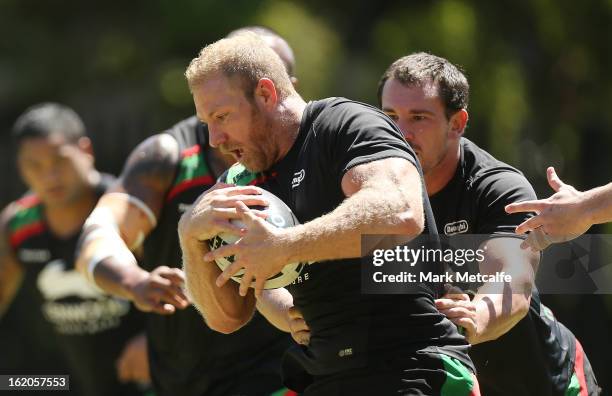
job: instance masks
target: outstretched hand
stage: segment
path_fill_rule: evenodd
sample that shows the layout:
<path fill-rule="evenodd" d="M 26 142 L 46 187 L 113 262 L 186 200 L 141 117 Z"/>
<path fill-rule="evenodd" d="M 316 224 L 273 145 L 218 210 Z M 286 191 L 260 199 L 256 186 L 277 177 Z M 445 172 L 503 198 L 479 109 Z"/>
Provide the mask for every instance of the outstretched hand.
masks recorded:
<path fill-rule="evenodd" d="M 577 190 L 572 186 L 564 183 L 558 176 L 553 167 L 548 167 L 547 172 L 548 183 L 555 192 L 550 198 L 521 202 L 507 205 L 505 209 L 507 213 L 533 212 L 537 215 L 525 221 L 516 228 L 516 234 L 530 233 L 525 241 L 524 246 L 529 246 L 537 251 L 542 250 L 553 243 L 564 242 L 576 238 L 588 230 L 591 225 L 584 206 L 584 193 Z"/>

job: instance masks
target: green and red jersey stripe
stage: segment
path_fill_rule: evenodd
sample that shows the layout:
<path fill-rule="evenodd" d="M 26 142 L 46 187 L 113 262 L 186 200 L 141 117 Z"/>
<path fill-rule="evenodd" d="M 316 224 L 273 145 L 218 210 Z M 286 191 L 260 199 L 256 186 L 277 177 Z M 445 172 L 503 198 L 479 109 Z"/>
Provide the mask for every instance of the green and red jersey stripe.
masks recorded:
<path fill-rule="evenodd" d="M 441 396 L 480 396 L 479 385 L 475 375 L 462 364 L 459 360 L 443 354 L 440 354 L 446 373 L 446 378 L 441 390 Z"/>
<path fill-rule="evenodd" d="M 257 173 L 248 171 L 242 164 L 235 164 L 229 169 L 226 180 L 227 183 L 234 184 L 241 186 L 252 185 L 258 185 L 262 184 L 268 180 L 277 176 L 277 172 L 267 173 Z"/>
<path fill-rule="evenodd" d="M 270 396 L 296 396 L 299 394 L 296 392 L 285 388 L 280 390 L 279 390 L 271 394 Z"/>
<path fill-rule="evenodd" d="M 588 396 L 588 392 L 584 370 L 584 352 L 580 343 L 577 338 L 575 341 L 576 347 L 574 371 L 578 381 L 580 387 L 579 396 Z"/>
<path fill-rule="evenodd" d="M 195 145 L 185 149 L 181 153 L 181 159 L 179 165 L 179 172 L 173 186 L 167 194 L 166 201 L 169 202 L 181 193 L 195 186 L 208 185 L 214 184 L 214 179 L 210 173 L 206 162 L 201 154 L 201 145 Z"/>
<path fill-rule="evenodd" d="M 12 247 L 16 248 L 26 239 L 43 232 L 46 227 L 42 217 L 42 210 L 41 203 L 37 196 L 33 195 L 29 195 L 15 202 L 17 209 L 15 213 L 9 221 L 9 240 Z"/>

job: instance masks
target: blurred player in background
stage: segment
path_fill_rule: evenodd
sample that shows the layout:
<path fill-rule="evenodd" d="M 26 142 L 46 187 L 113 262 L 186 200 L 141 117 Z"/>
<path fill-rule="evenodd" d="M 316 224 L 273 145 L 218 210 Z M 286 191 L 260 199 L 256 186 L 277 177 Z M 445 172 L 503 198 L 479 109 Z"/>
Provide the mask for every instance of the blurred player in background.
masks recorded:
<path fill-rule="evenodd" d="M 596 395 L 598 387 L 593 372 L 580 344 L 569 330 L 555 319 L 550 310 L 541 303 L 534 282 L 539 256 L 530 250 L 520 248 L 523 240 L 515 237 L 515 228 L 523 222 L 532 224 L 529 214 L 506 215 L 504 209 L 507 205 L 536 198 L 532 187 L 519 171 L 496 159 L 463 136 L 468 120 L 469 85 L 467 79 L 455 66 L 445 59 L 425 53 L 417 53 L 402 58 L 393 63 L 384 74 L 379 84 L 379 100 L 384 112 L 398 124 L 408 142 L 413 146 L 423 167 L 426 185 L 439 232 L 448 236 L 463 233 L 491 235 L 495 237 L 486 242 L 485 261 L 479 265 L 482 273 L 504 271 L 512 276 L 512 282 L 503 285 L 488 283 L 482 286 L 471 300 L 467 294 L 452 294 L 436 301 L 438 308 L 456 324 L 465 328 L 468 340 L 474 345 L 470 354 L 476 365 L 479 381 L 484 395 L 562 395 L 578 391 Z M 452 227 L 461 223 L 465 227 Z"/>
<path fill-rule="evenodd" d="M 194 116 L 180 122 L 168 130 L 147 139 L 132 152 L 117 183 L 101 200 L 88 222 L 79 260 L 79 269 L 101 288 L 115 295 L 132 300 L 140 310 L 149 312 L 147 330 L 152 381 L 159 396 L 242 395 L 264 395 L 283 391 L 279 370 L 281 356 L 290 341 L 290 337 L 270 326 L 264 318 L 257 316 L 236 334 L 224 335 L 208 328 L 183 291 L 184 278 L 177 229 L 179 218 L 201 194 L 215 184 L 215 180 L 234 162 L 231 157 L 210 146 L 208 127 Z M 248 27 L 229 35 L 248 30 L 260 36 L 283 59 L 286 70 L 290 73 L 294 70 L 293 52 L 285 40 L 270 30 L 262 27 Z M 141 268 L 129 251 L 144 245 L 144 256 Z M 254 200 L 253 204 L 262 204 L 261 200 Z"/>
<path fill-rule="evenodd" d="M 564 242 L 575 238 L 583 234 L 593 225 L 612 221 L 612 183 L 583 192 L 577 190 L 572 186 L 564 183 L 557 175 L 553 167 L 548 167 L 547 172 L 547 178 L 550 186 L 556 193 L 547 199 L 526 201 L 512 204 L 506 206 L 506 212 L 511 214 L 526 212 L 536 212 L 535 216 L 520 224 L 515 231 L 519 234 L 529 233 L 526 240 L 529 245 L 536 250 L 543 250 L 552 243 Z M 535 229 L 541 231 L 536 233 Z"/>
<path fill-rule="evenodd" d="M 22 198 L 12 203 L 2 212 L 0 226 L 0 313 L 5 311 L 20 287 L 25 289 L 30 297 L 28 325 L 39 327 L 37 343 L 44 344 L 46 336 L 58 343 L 59 350 L 67 362 L 72 384 L 81 395 L 137 395 L 142 393 L 137 383 L 145 383 L 149 380 L 146 349 L 141 332 L 143 328 L 142 318 L 127 300 L 111 297 L 89 283 L 75 268 L 75 250 L 84 222 L 112 180 L 109 175 L 100 174 L 95 168 L 91 142 L 85 133 L 83 122 L 73 110 L 60 104 L 44 103 L 29 108 L 15 123 L 13 131 L 16 144 L 18 166 L 22 179 L 30 190 Z"/>

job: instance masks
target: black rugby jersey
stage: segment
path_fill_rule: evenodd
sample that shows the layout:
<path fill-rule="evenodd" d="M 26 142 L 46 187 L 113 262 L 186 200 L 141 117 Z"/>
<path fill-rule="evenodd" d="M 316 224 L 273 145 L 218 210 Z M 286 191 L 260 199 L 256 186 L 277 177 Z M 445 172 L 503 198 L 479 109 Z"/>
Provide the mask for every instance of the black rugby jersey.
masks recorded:
<path fill-rule="evenodd" d="M 342 259 L 306 265 L 298 278 L 287 288 L 293 296 L 294 305 L 301 311 L 311 331 L 310 344 L 289 350 L 286 362 L 296 362 L 311 375 L 327 375 L 357 368 L 375 365 L 381 363 L 394 365 L 393 358 L 402 358 L 421 350 L 443 352 L 473 367 L 467 355 L 468 345 L 452 323 L 437 311 L 434 302 L 434 292 L 424 291 L 408 295 L 374 295 L 361 293 L 361 259 Z M 378 109 L 342 98 L 331 98 L 309 103 L 305 109 L 297 139 L 285 158 L 265 172 L 254 174 L 236 164 L 228 173 L 228 182 L 238 184 L 254 184 L 272 192 L 287 204 L 302 224 L 335 210 L 345 198 L 341 185 L 342 176 L 354 166 L 381 159 L 395 157 L 403 158 L 420 167 L 414 153 L 392 121 Z M 423 202 L 427 216 L 432 222 L 428 201 L 426 196 Z"/>
<path fill-rule="evenodd" d="M 64 356 L 74 383 L 80 387 L 80 395 L 119 395 L 140 394 L 134 384 L 121 384 L 117 378 L 116 363 L 127 341 L 143 329 L 142 316 L 128 301 L 108 295 L 90 283 L 75 268 L 75 252 L 80 232 L 66 238 L 59 238 L 50 231 L 46 222 L 43 205 L 36 195 L 28 194 L 14 203 L 15 210 L 8 222 L 9 242 L 19 262 L 25 271 L 22 287 L 36 307 L 32 309 L 32 320 L 27 324 L 38 326 L 37 335 L 44 338 L 55 337 L 59 350 Z M 112 177 L 105 175 L 96 190 L 97 195 L 101 196 L 112 181 Z"/>
<path fill-rule="evenodd" d="M 496 340 L 472 346 L 470 355 L 477 369 L 479 382 L 483 395 L 563 395 L 573 373 L 576 347 L 574 335 L 555 319 L 550 310 L 540 303 L 538 292 L 534 288 L 528 314 L 509 331 Z M 460 161 L 454 176 L 442 190 L 429 197 L 440 234 L 450 236 L 460 234 L 481 234 L 517 237 L 514 231 L 517 226 L 532 215 L 523 213 L 507 214 L 503 208 L 510 203 L 537 199 L 532 187 L 520 171 L 498 160 L 466 138 L 460 138 Z"/>
<path fill-rule="evenodd" d="M 212 330 L 206 326 L 204 320 L 194 307 L 190 306 L 184 310 L 178 310 L 172 315 L 147 314 L 147 330 L 151 372 L 156 391 L 159 396 L 170 395 L 193 396 L 208 395 L 224 395 L 230 393 L 229 389 L 241 382 L 251 394 L 267 394 L 282 388 L 280 376 L 280 357 L 291 341 L 288 334 L 280 332 L 257 313 L 249 323 L 235 333 L 227 335 Z M 208 133 L 206 125 L 191 117 L 177 124 L 166 132 L 177 140 L 181 154 L 174 181 L 166 195 L 165 202 L 156 227 L 145 241 L 143 267 L 150 271 L 162 265 L 170 267 L 182 268 L 182 260 L 177 228 L 181 215 L 202 193 L 210 188 L 215 182 L 205 155 L 208 144 Z"/>

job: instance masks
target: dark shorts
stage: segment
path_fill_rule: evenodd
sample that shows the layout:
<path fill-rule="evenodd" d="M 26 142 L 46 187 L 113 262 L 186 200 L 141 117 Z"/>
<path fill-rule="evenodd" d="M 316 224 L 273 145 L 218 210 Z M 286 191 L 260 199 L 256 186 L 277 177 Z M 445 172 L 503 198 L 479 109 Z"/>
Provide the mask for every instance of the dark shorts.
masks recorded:
<path fill-rule="evenodd" d="M 324 396 L 335 395 L 339 396 L 348 395 L 354 396 L 365 395 L 391 395 L 474 396 L 480 396 L 478 384 L 474 373 L 458 360 L 444 354 L 423 352 L 410 357 L 396 358 L 391 365 L 378 366 L 349 370 L 340 373 L 327 376 L 313 376 L 313 383 L 304 390 L 303 396 Z"/>

